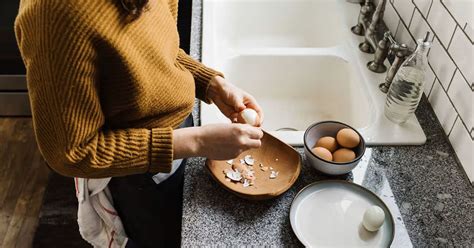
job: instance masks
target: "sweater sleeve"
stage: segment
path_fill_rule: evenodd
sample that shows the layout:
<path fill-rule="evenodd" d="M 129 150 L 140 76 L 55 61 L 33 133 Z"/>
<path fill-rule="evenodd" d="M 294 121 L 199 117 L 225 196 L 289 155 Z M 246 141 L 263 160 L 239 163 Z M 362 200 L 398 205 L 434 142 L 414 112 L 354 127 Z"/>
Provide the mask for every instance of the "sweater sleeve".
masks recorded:
<path fill-rule="evenodd" d="M 42 4 L 22 6 L 15 24 L 17 40 L 27 71 L 27 79 L 34 126 L 38 144 L 41 152 L 49 166 L 62 175 L 75 177 L 94 178 L 117 176 L 148 172 L 170 172 L 173 157 L 172 148 L 172 127 L 148 129 L 110 129 L 105 126 L 105 118 L 100 104 L 97 60 L 98 56 L 92 37 L 92 32 L 79 25 L 80 21 L 68 9 L 49 5 L 42 0 Z"/>
<path fill-rule="evenodd" d="M 223 74 L 219 72 L 205 66 L 201 63 L 197 61 L 192 58 L 181 49 L 180 48 L 178 55 L 178 62 L 191 72 L 195 80 L 196 90 L 196 97 L 208 103 L 212 101 L 208 98 L 207 94 L 209 87 L 209 83 L 212 78 L 216 76 L 220 76 L 223 77 Z"/>

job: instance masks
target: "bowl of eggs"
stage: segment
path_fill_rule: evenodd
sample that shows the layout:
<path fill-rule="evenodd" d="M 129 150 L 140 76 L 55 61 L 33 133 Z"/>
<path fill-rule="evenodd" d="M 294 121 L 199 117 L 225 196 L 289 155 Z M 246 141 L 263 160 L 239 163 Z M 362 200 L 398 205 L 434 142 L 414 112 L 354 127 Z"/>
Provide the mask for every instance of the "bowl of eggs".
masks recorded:
<path fill-rule="evenodd" d="M 340 175 L 348 173 L 355 168 L 364 154 L 366 149 L 365 142 L 362 136 L 353 128 L 346 124 L 335 121 L 323 121 L 311 125 L 306 131 L 304 135 L 304 148 L 305 154 L 310 164 L 319 171 L 331 175 Z"/>

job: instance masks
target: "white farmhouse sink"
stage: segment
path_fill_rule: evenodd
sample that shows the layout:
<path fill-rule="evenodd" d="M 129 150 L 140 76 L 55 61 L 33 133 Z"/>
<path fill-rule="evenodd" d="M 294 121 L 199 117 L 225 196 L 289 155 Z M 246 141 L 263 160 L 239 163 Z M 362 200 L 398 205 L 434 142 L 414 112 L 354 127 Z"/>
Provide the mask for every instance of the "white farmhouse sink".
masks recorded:
<path fill-rule="evenodd" d="M 360 131 L 369 145 L 381 145 L 424 144 L 426 138 L 415 116 L 402 126 L 391 122 L 382 114 L 386 95 L 378 90 L 378 84 L 384 81 L 385 74 L 375 74 L 365 67 L 374 56 L 359 52 L 358 45 L 363 39 L 350 33 L 350 28 L 356 21 L 360 6 L 341 0 L 203 0 L 203 36 L 202 59 L 204 63 L 223 72 L 228 80 L 254 95 L 265 111 L 264 129 L 291 145 L 302 145 L 304 131 L 311 123 L 327 120 L 336 120 L 349 124 Z M 202 105 L 201 106 L 201 125 L 228 121 L 214 105 Z"/>
<path fill-rule="evenodd" d="M 254 0 L 227 1 L 216 1 L 206 6 L 211 11 L 205 14 L 211 14 L 214 21 L 211 25 L 214 25 L 214 34 L 225 46 L 231 47 L 326 47 L 341 43 L 345 30 L 339 29 L 335 30 L 331 27 L 340 27 L 343 22 L 344 14 L 341 10 L 341 6 L 330 4 L 321 9 L 321 3 L 316 1 L 310 1 L 292 0 L 294 1 Z M 324 21 L 325 25 L 321 25 L 320 21 Z M 319 34 L 332 34 L 328 36 Z M 299 25 L 294 25 L 296 20 Z"/>

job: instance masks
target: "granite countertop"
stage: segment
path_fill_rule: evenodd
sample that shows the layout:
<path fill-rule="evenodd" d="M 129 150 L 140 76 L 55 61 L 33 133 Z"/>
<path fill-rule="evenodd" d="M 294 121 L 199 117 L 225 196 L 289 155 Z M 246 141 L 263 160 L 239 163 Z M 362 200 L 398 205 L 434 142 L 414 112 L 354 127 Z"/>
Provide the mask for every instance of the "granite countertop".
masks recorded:
<path fill-rule="evenodd" d="M 444 132 L 428 102 L 423 98 L 416 113 L 419 121 L 427 137 L 427 143 L 421 146 L 390 146 L 369 148 L 359 167 L 364 169 L 364 180 L 359 182 L 357 171 L 342 178 L 361 184 L 378 194 L 388 205 L 393 204 L 392 214 L 396 220 L 398 232 L 392 247 L 406 247 L 412 245 L 416 247 L 471 247 L 474 240 L 473 231 L 473 187 L 462 169 Z M 207 172 L 203 158 L 194 158 L 189 160 L 185 173 L 182 232 L 182 246 L 240 246 L 247 245 L 283 247 L 294 246 L 302 246 L 292 231 L 289 221 L 289 210 L 292 200 L 298 191 L 311 182 L 329 178 L 317 172 L 304 162 L 300 177 L 288 191 L 278 198 L 260 202 L 253 202 L 241 199 L 231 194 L 218 185 Z M 201 0 L 193 0 L 193 10 L 191 48 L 191 56 L 200 60 L 201 42 Z M 195 109 L 196 123 L 199 123 L 198 104 Z M 303 149 L 296 148 L 301 154 Z M 303 162 L 306 159 L 302 153 Z"/>

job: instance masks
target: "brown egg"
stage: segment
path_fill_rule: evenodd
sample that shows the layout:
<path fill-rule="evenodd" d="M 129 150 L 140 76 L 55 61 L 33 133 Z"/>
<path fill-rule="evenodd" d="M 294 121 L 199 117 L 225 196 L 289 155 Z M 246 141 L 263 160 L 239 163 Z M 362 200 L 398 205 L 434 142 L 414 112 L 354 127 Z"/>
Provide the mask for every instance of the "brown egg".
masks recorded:
<path fill-rule="evenodd" d="M 337 150 L 332 154 L 335 162 L 349 162 L 354 160 L 356 156 L 354 151 L 351 150 L 346 148 L 342 148 Z"/>
<path fill-rule="evenodd" d="M 335 138 L 334 137 L 327 136 L 320 138 L 317 142 L 315 146 L 316 147 L 323 147 L 330 151 L 331 152 L 333 152 L 338 149 L 338 145 Z"/>
<path fill-rule="evenodd" d="M 321 158 L 328 161 L 332 161 L 333 157 L 330 151 L 327 149 L 323 147 L 316 147 L 312 149 L 312 151 L 313 153 L 320 158 Z"/>
<path fill-rule="evenodd" d="M 360 138 L 357 132 L 349 128 L 345 128 L 340 130 L 339 130 L 337 134 L 336 139 L 339 145 L 346 148 L 353 148 L 360 144 Z"/>

